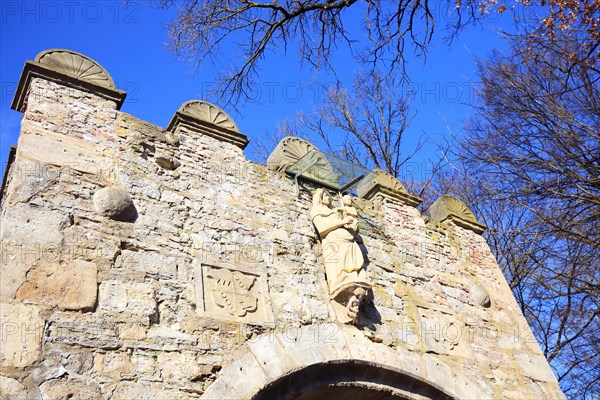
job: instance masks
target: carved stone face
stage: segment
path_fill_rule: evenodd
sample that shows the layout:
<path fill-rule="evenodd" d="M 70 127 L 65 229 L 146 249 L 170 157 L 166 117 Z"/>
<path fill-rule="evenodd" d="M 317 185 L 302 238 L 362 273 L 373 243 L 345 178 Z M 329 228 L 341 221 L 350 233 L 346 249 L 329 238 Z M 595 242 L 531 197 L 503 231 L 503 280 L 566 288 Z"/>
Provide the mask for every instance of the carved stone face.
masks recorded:
<path fill-rule="evenodd" d="M 352 198 L 350 196 L 346 195 L 342 197 L 342 199 L 344 206 L 351 206 L 352 204 Z"/>
<path fill-rule="evenodd" d="M 327 192 L 324 192 L 322 197 L 322 201 L 323 205 L 328 206 L 332 205 L 331 204 L 331 198 Z"/>

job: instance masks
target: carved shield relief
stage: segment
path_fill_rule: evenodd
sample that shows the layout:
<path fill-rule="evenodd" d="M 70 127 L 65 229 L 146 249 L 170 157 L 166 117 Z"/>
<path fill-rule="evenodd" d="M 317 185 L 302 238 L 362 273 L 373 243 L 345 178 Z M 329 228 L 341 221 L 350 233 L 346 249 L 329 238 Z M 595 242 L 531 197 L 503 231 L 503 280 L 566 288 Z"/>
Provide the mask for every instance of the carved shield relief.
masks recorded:
<path fill-rule="evenodd" d="M 267 291 L 263 274 L 259 271 L 242 270 L 229 267 L 208 265 L 204 264 L 195 268 L 196 274 L 202 276 L 202 284 L 197 289 L 198 303 L 203 304 L 203 314 L 220 319 L 243 322 L 264 323 L 272 321 L 272 312 L 266 295 Z"/>
<path fill-rule="evenodd" d="M 247 314 L 256 312 L 258 303 L 257 294 L 251 291 L 257 279 L 257 275 L 245 274 L 239 271 L 233 271 L 226 269 L 211 268 L 206 275 L 208 279 L 207 283 L 211 298 L 215 305 L 222 308 L 229 314 L 234 316 L 243 317 Z"/>

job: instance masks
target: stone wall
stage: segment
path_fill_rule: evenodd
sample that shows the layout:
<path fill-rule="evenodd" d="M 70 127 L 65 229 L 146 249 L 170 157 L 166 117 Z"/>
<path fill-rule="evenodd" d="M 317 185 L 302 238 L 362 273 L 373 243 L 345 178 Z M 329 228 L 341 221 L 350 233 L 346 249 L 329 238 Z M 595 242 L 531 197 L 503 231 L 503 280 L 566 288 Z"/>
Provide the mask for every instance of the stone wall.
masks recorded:
<path fill-rule="evenodd" d="M 118 110 L 119 101 L 80 85 L 39 75 L 27 80 L 19 109 L 23 114 L 17 153 L 9 171 L 1 202 L 0 369 L 0 397 L 12 399 L 140 399 L 249 398 L 282 376 L 309 366 L 344 361 L 363 362 L 407 374 L 456 398 L 564 398 L 483 237 L 455 219 L 428 219 L 401 199 L 383 195 L 354 200 L 359 211 L 361 232 L 369 259 L 368 272 L 374 290 L 358 326 L 338 324 L 330 303 L 318 238 L 309 215 L 314 184 L 301 180 L 298 196 L 293 178 L 247 160 L 242 151 L 246 139 L 227 115 L 200 102 L 214 118 L 191 118 L 183 105 L 167 131 Z M 107 210 L 130 200 L 136 209 L 123 221 L 112 217 Z"/>

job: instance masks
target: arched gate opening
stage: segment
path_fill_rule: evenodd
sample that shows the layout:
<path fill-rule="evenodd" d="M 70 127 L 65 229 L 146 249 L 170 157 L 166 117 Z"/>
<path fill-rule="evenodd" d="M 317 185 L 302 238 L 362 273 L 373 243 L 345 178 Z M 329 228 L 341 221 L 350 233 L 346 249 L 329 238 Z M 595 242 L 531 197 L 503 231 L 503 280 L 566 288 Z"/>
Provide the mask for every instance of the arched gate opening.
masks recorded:
<path fill-rule="evenodd" d="M 439 388 L 403 373 L 365 362 L 344 360 L 344 361 L 314 364 L 293 372 L 276 380 L 262 389 L 252 400 L 318 400 L 322 399 L 335 400 L 386 400 L 409 399 L 451 399 L 452 397 Z"/>

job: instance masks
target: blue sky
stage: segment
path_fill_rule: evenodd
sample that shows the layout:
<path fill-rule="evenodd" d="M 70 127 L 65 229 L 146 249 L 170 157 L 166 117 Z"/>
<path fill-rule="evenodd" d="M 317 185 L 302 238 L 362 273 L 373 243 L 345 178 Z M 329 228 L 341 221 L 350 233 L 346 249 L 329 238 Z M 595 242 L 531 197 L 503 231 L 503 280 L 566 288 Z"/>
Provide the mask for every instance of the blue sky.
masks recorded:
<path fill-rule="evenodd" d="M 0 77 L 1 91 L 0 114 L 0 161 L 3 171 L 10 146 L 18 142 L 20 113 L 10 110 L 10 104 L 25 61 L 33 59 L 39 52 L 51 48 L 66 48 L 80 52 L 98 61 L 111 75 L 119 88 L 129 93 L 121 110 L 165 128 L 174 113 L 183 102 L 192 99 L 205 99 L 217 72 L 213 65 L 203 65 L 198 71 L 192 63 L 177 60 L 167 47 L 167 23 L 176 11 L 149 7 L 147 0 L 123 2 L 119 1 L 4 1 L 0 1 Z M 445 33 L 440 29 L 435 33 L 426 62 L 423 58 L 408 58 L 408 67 L 413 89 L 406 89 L 412 98 L 412 108 L 418 112 L 410 128 L 413 139 L 406 142 L 408 151 L 419 135 L 424 134 L 431 142 L 414 161 L 423 179 L 427 177 L 427 160 L 435 157 L 435 143 L 443 140 L 449 129 L 458 135 L 469 110 L 463 103 L 474 100 L 477 79 L 474 58 L 487 56 L 493 48 L 505 47 L 497 32 L 502 29 L 510 29 L 512 19 L 510 15 L 490 14 L 482 24 L 468 28 L 449 47 L 444 41 Z M 262 64 L 261 78 L 258 83 L 259 99 L 241 106 L 239 113 L 226 108 L 241 129 L 252 141 L 261 137 L 265 131 L 273 131 L 278 124 L 302 109 L 306 111 L 323 101 L 324 87 L 333 80 L 325 73 L 319 75 L 317 82 L 311 80 L 311 71 L 301 67 L 296 58 L 296 50 L 292 49 L 287 54 L 275 53 Z M 358 68 L 349 60 L 337 72 L 350 82 Z M 248 158 L 255 159 L 250 146 L 246 151 Z M 221 68 L 227 68 L 227 57 L 223 56 Z M 446 10 L 441 0 L 439 12 Z"/>

